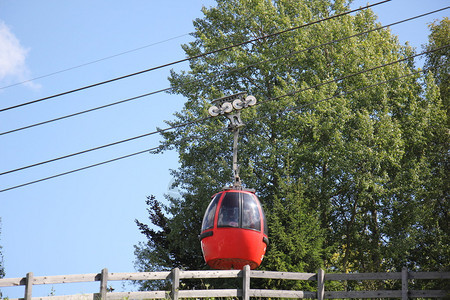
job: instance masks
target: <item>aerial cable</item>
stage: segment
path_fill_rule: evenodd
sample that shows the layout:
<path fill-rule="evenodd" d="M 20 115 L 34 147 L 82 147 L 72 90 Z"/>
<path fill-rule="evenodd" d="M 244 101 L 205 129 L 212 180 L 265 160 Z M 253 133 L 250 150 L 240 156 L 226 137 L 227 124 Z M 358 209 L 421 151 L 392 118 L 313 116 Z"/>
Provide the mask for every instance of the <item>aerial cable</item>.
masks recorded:
<path fill-rule="evenodd" d="M 182 127 L 206 120 L 211 117 L 204 117 L 198 119 L 169 127 L 162 129 L 157 130 L 144 134 L 130 138 L 118 141 L 108 144 L 96 147 L 78 152 L 59 157 L 45 161 L 22 167 L 12 170 L 0 173 L 0 176 L 30 168 L 49 163 L 64 159 L 75 156 L 101 149 L 116 145 L 134 140 L 149 136 L 160 133 L 180 127 Z"/>
<path fill-rule="evenodd" d="M 93 148 L 70 154 L 56 158 L 41 162 L 11 170 L 0 173 L 0 176 L 30 168 L 49 163 L 97 150 L 120 144 L 152 135 L 168 131 L 174 129 L 187 126 L 196 123 L 203 122 L 211 117 L 207 116 L 190 121 L 179 124 L 177 124 L 167 128 L 161 129 L 134 137 L 104 145 Z M 365 73 L 384 67 L 410 59 L 422 55 L 443 49 L 450 46 L 450 45 L 445 45 L 445 46 L 430 50 L 394 61 L 377 66 L 370 69 L 360 71 L 332 80 L 312 86 L 307 88 L 294 91 L 288 93 L 284 95 L 273 98 L 258 103 L 261 104 L 270 101 L 277 100 L 283 97 L 291 96 L 295 94 L 319 87 L 328 84 L 346 79 L 353 76 L 359 75 Z"/>
<path fill-rule="evenodd" d="M 336 40 L 334 40 L 324 43 L 299 50 L 273 58 L 268 59 L 254 63 L 255 64 L 248 65 L 223 72 L 224 74 L 228 73 L 242 70 L 247 68 L 256 66 L 263 63 L 266 63 L 281 59 L 282 58 L 287 58 L 292 56 L 298 54 L 333 44 L 341 42 L 345 40 L 360 36 L 372 32 L 377 31 L 382 29 L 400 24 L 406 22 L 422 17 L 442 11 L 448 9 L 450 7 L 447 7 L 439 9 L 419 15 L 405 19 L 386 25 L 378 27 L 362 32 L 349 36 L 344 37 Z M 224 75 L 220 73 L 211 77 L 215 77 L 219 75 Z"/>
<path fill-rule="evenodd" d="M 295 107 L 286 108 L 281 111 L 275 112 L 277 113 L 267 114 L 270 116 L 276 114 L 294 111 L 301 109 L 305 107 L 328 101 L 332 99 L 348 95 L 357 92 L 371 88 L 377 86 L 390 82 L 401 79 L 421 73 L 428 71 L 428 69 L 422 69 L 406 74 L 379 82 L 363 87 L 349 91 L 343 91 L 336 94 L 330 97 L 295 106 Z M 295 91 L 290 93 L 277 97 L 266 100 L 264 101 L 273 101 L 282 98 L 292 96 L 296 94 L 301 91 Z M 250 123 L 257 120 L 262 118 L 266 118 L 268 116 L 260 116 L 262 117 L 252 119 L 246 122 Z"/>
<path fill-rule="evenodd" d="M 77 172 L 91 168 L 109 163 L 116 161 L 134 156 L 156 150 L 162 146 L 158 146 L 158 147 L 148 149 L 127 155 L 116 158 L 98 163 L 77 169 L 58 174 L 44 178 L 29 182 L 8 188 L 1 190 L 0 191 L 1 192 L 3 192 L 22 187 L 40 182 L 56 178 L 62 176 Z"/>
<path fill-rule="evenodd" d="M 44 178 L 25 183 L 0 190 L 0 193 L 23 187 L 40 182 L 48 180 L 62 176 L 70 174 L 116 161 L 134 156 L 152 151 L 163 149 L 164 145 L 161 145 L 156 147 L 137 152 L 105 161 L 87 166 Z M 294 111 L 300 109 L 304 107 L 326 101 L 356 92 L 364 90 L 387 83 L 393 81 L 402 79 L 416 74 L 425 72 L 427 70 L 419 70 L 397 77 L 393 78 L 383 81 L 372 84 L 371 85 L 346 92 L 345 91 L 333 96 L 323 99 L 300 105 L 293 108 L 288 108 L 283 110 L 282 112 Z M 191 140 L 200 139 L 203 137 L 197 136 L 191 137 L 186 137 L 181 140 Z M 222 131 L 227 130 L 227 128 L 222 128 L 215 131 L 216 133 Z M 253 122 L 261 118 L 251 119 L 252 120 L 247 121 L 248 123 Z M 177 142 L 171 143 L 171 145 L 175 145 L 181 143 L 181 141 Z M 281 112 L 276 112 L 277 115 Z M 283 95 L 285 96 L 291 96 L 290 95 Z M 270 100 L 274 100 L 275 98 L 271 99 Z"/>
<path fill-rule="evenodd" d="M 129 98 L 121 100 L 108 104 L 78 112 L 45 121 L 33 124 L 18 128 L 3 132 L 0 133 L 0 136 L 31 128 L 42 125 L 47 124 L 65 119 L 90 112 L 91 112 L 102 109 L 119 104 L 125 103 L 130 101 L 135 100 L 152 95 L 171 90 L 173 88 L 166 88 L 159 90 L 155 91 L 144 94 Z"/>
<path fill-rule="evenodd" d="M 20 82 L 15 83 L 7 86 L 0 87 L 0 89 L 4 89 L 8 88 L 33 81 L 36 80 L 48 77 L 58 74 L 73 70 L 79 68 L 86 66 L 106 60 L 127 54 L 133 52 L 147 48 L 153 46 L 179 38 L 185 36 L 190 35 L 188 34 L 183 34 L 178 36 L 170 38 L 150 44 L 129 50 L 119 53 L 102 58 L 92 61 L 71 67 L 57 71 L 44 75 L 43 75 L 33 78 Z"/>
<path fill-rule="evenodd" d="M 335 15 L 322 19 L 298 26 L 270 34 L 255 38 L 250 40 L 235 44 L 211 51 L 200 54 L 154 67 L 133 73 L 100 82 L 75 89 L 31 101 L 1 109 L 0 108 L 0 112 L 6 111 L 27 105 L 58 97 L 94 87 L 113 82 L 134 76 L 153 71 L 177 64 L 206 56 L 237 47 L 251 43 L 259 40 L 268 38 L 291 31 L 296 30 L 302 28 L 349 14 L 358 11 L 365 9 L 388 2 L 393 0 L 385 0 L 380 2 L 379 2 L 346 12 Z"/>
<path fill-rule="evenodd" d="M 409 18 L 395 22 L 390 24 L 375 28 L 349 36 L 345 37 L 318 45 L 313 46 L 286 54 L 273 58 L 264 60 L 248 65 L 219 72 L 209 74 L 204 78 L 190 81 L 185 85 L 199 82 L 226 74 L 239 71 L 262 64 L 275 61 L 283 58 L 287 58 L 300 53 L 308 51 L 356 37 L 392 26 L 400 24 L 405 22 L 441 11 L 450 8 L 448 7 L 433 11 Z M 72 117 L 105 108 L 135 100 L 156 94 L 163 92 L 167 92 L 173 89 L 173 87 L 166 88 L 140 95 L 97 107 L 75 113 L 60 117 L 37 123 L 18 128 L 3 132 L 0 132 L 0 136 L 46 124 Z"/>
<path fill-rule="evenodd" d="M 395 64 L 426 54 L 441 50 L 450 46 L 450 44 L 447 44 L 438 48 L 425 51 L 421 53 L 410 56 L 391 62 L 376 66 L 372 68 L 363 70 L 335 79 L 320 83 L 316 85 L 306 88 L 298 90 L 293 91 L 283 95 L 259 102 L 256 104 L 260 105 L 266 102 L 277 100 L 288 96 L 292 96 L 299 93 L 322 86 L 340 81 L 344 80 L 351 77 L 366 73 L 391 65 Z"/>

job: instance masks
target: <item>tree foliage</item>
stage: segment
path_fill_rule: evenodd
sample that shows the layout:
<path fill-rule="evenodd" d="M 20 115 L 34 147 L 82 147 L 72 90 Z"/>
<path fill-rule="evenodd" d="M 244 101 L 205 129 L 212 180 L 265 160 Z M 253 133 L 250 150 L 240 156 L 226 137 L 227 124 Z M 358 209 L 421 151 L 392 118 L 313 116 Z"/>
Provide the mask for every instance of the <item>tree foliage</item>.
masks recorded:
<path fill-rule="evenodd" d="M 404 265 L 414 269 L 448 269 L 448 193 L 444 186 L 446 175 L 444 163 L 448 145 L 447 117 L 432 73 L 425 76 L 413 75 L 398 79 L 417 70 L 412 59 L 329 83 L 323 83 L 407 57 L 415 53 L 410 47 L 400 45 L 389 30 L 379 30 L 312 49 L 311 46 L 320 45 L 378 27 L 376 16 L 368 9 L 278 35 L 267 36 L 282 30 L 348 11 L 349 1 L 309 0 L 218 0 L 216 7 L 202 9 L 205 17 L 195 20 L 194 42 L 181 46 L 189 57 L 259 37 L 266 37 L 239 47 L 191 60 L 188 71 L 173 72 L 169 78 L 174 92 L 186 98 L 185 106 L 168 124 L 175 125 L 205 117 L 213 99 L 245 90 L 260 101 L 259 106 L 241 111 L 246 127 L 242 130 L 239 153 L 242 181 L 248 186 L 256 189 L 266 211 L 271 242 L 261 269 L 314 272 L 321 266 L 333 271 L 350 271 L 371 272 L 401 269 Z M 173 171 L 175 183 L 183 192 L 181 199 L 169 198 L 167 207 L 152 197 L 149 204 L 150 227 L 138 221 L 139 228 L 149 238 L 147 243 L 136 246 L 136 264 L 141 271 L 176 267 L 195 269 L 205 267 L 197 238 L 203 215 L 211 195 L 231 181 L 231 134 L 220 129 L 226 127 L 226 120 L 218 117 L 163 133 L 165 150 L 175 149 L 179 154 L 180 167 Z"/>
<path fill-rule="evenodd" d="M 426 60 L 425 67 L 431 69 L 435 76 L 436 82 L 440 89 L 441 98 L 447 111 L 447 116 L 450 111 L 450 59 L 450 49 L 447 47 L 441 50 L 433 52 L 427 55 Z M 435 49 L 449 45 L 450 41 L 450 19 L 446 17 L 439 21 L 437 20 L 429 25 L 430 32 L 429 39 L 429 43 L 425 47 L 426 50 Z"/>

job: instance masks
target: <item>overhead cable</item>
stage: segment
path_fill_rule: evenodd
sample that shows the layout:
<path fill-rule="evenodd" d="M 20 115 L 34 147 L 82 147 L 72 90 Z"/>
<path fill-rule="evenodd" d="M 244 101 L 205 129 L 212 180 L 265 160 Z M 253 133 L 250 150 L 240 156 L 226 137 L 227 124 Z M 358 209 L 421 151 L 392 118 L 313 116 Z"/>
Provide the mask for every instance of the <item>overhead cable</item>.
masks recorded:
<path fill-rule="evenodd" d="M 30 168 L 49 163 L 64 159 L 75 156 L 83 154 L 97 150 L 109 147 L 123 143 L 138 139 L 171 130 L 179 127 L 183 127 L 195 123 L 203 121 L 210 117 L 205 117 L 201 118 L 195 120 L 172 126 L 167 128 L 156 130 L 148 133 L 118 141 L 108 144 L 89 149 L 74 153 L 63 156 L 34 164 L 19 168 L 1 173 L 0 172 L 0 176 Z"/>
<path fill-rule="evenodd" d="M 160 69 L 177 64 L 206 56 L 237 47 L 251 43 L 259 40 L 268 38 L 305 27 L 336 18 L 358 11 L 365 9 L 388 2 L 393 0 L 386 0 L 379 2 L 362 7 L 343 13 L 335 15 L 322 19 L 298 26 L 294 27 L 270 34 L 269 34 L 242 42 L 204 53 L 168 63 L 147 69 L 100 82 L 64 92 L 57 94 L 38 99 L 8 107 L 0 109 L 0 113 L 1 112 L 50 99 L 73 93 L 83 90 L 106 84 L 127 78 Z"/>
<path fill-rule="evenodd" d="M 343 41 L 352 38 L 393 26 L 435 13 L 450 8 L 446 7 L 402 20 L 386 25 L 378 27 L 346 37 L 324 43 L 288 53 L 274 58 L 264 60 L 248 65 L 219 72 L 209 74 L 204 78 L 191 81 L 185 84 L 190 84 L 200 82 L 203 80 L 210 79 L 218 76 L 235 72 L 259 65 L 260 64 L 276 61 L 282 58 L 287 58 L 300 53 L 310 51 L 325 46 Z M 46 124 L 91 112 L 116 105 L 139 99 L 160 93 L 169 91 L 173 89 L 173 87 L 166 88 L 118 101 L 112 103 L 97 107 L 75 113 L 60 117 L 37 123 L 14 129 L 3 132 L 0 132 L 0 136 Z"/>
<path fill-rule="evenodd" d="M 183 34 L 178 36 L 170 38 L 157 42 L 136 48 L 119 53 L 105 57 L 92 61 L 78 65 L 68 68 L 57 71 L 44 75 L 43 75 L 19 82 L 6 86 L 0 87 L 0 89 L 6 89 L 15 86 L 33 81 L 51 76 L 69 71 L 86 66 L 103 61 L 120 56 L 140 50 L 153 46 L 166 42 L 185 36 L 190 35 L 188 34 Z"/>
<path fill-rule="evenodd" d="M 77 169 L 36 180 L 22 184 L 14 186 L 0 190 L 0 193 L 23 187 L 40 182 L 66 175 L 84 170 L 117 161 L 123 159 L 139 155 L 140 154 L 146 153 L 160 149 L 162 149 L 162 146 L 152 148 L 130 154 L 112 159 Z M 393 81 L 398 80 L 421 73 L 425 72 L 427 70 L 419 70 L 410 73 L 383 81 L 375 83 L 371 85 L 350 91 L 340 93 L 336 95 L 323 99 L 315 101 L 292 108 L 286 109 L 282 112 L 294 111 L 310 105 L 313 105 L 322 102 L 331 100 L 335 98 L 341 97 L 356 92 L 364 90 L 387 83 Z M 187 138 L 182 139 L 184 140 L 193 140 L 203 138 L 198 136 Z M 222 131 L 227 129 L 223 128 L 215 132 L 218 132 Z M 282 96 L 284 97 L 291 96 L 291 94 L 287 94 Z M 252 122 L 256 120 L 250 120 L 247 122 Z M 275 100 L 275 98 L 271 98 L 270 100 Z M 176 143 L 172 143 L 175 145 Z"/>
<path fill-rule="evenodd" d="M 94 151 L 127 142 L 174 129 L 187 126 L 196 123 L 202 122 L 210 118 L 209 116 L 200 118 L 187 122 L 186 122 L 162 129 L 156 130 L 145 134 L 104 145 L 93 148 L 70 154 L 56 158 L 41 162 L 11 170 L 0 173 L 0 176 L 23 170 L 45 164 Z M 289 96 L 312 89 L 328 84 L 346 79 L 350 77 L 373 71 L 374 70 L 391 65 L 398 63 L 429 53 L 441 50 L 450 46 L 450 44 L 438 48 L 425 51 L 421 53 L 410 56 L 391 62 L 387 63 L 365 70 L 354 73 L 332 80 L 312 86 L 307 88 L 294 91 L 288 93 L 282 96 L 276 97 L 269 100 L 264 100 L 264 102 L 260 102 L 259 104 L 269 101 L 277 100 L 283 97 Z"/>
<path fill-rule="evenodd" d="M 0 136 L 12 133 L 31 128 L 38 126 L 47 124 L 65 119 L 83 114 L 110 107 L 115 105 L 124 103 L 146 97 L 163 92 L 171 90 L 171 88 L 167 88 L 163 89 L 151 92 L 137 96 L 125 99 L 115 102 L 97 107 L 89 109 L 75 113 L 52 119 L 45 121 L 33 124 L 18 128 L 10 130 L 3 132 L 0 133 Z"/>

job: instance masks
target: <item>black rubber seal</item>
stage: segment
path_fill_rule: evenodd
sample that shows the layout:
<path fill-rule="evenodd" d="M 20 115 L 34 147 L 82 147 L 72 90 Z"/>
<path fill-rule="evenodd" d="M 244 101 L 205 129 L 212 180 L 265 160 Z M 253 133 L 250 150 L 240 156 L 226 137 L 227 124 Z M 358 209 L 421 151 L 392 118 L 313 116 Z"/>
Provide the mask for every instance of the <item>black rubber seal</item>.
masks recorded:
<path fill-rule="evenodd" d="M 199 237 L 200 241 L 205 238 L 213 235 L 213 231 L 206 231 L 202 233 L 199 235 Z"/>

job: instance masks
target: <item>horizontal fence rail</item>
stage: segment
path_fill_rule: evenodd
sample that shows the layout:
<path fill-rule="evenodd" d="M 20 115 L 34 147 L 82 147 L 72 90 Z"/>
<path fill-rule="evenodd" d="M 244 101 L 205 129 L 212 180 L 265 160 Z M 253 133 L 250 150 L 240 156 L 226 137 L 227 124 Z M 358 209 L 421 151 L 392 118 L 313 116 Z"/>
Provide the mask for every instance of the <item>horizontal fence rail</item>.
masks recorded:
<path fill-rule="evenodd" d="M 245 266 L 244 270 L 186 271 L 176 268 L 171 271 L 157 272 L 117 273 L 109 273 L 107 269 L 103 269 L 101 273 L 95 274 L 66 275 L 52 276 L 34 276 L 32 271 L 22 278 L 6 278 L 0 279 L 0 287 L 25 286 L 24 298 L 17 299 L 65 300 L 78 299 L 94 300 L 103 299 L 167 299 L 198 298 L 225 297 L 238 297 L 247 300 L 253 297 L 282 298 L 332 299 L 379 298 L 400 298 L 404 300 L 411 298 L 448 298 L 450 295 L 448 290 L 409 290 L 408 283 L 412 280 L 450 280 L 450 272 L 410 272 L 405 268 L 400 272 L 374 273 L 350 273 L 342 274 L 330 273 L 326 274 L 322 269 L 316 273 L 305 273 L 283 272 L 250 270 L 249 266 Z M 32 285 L 72 283 L 83 282 L 96 282 L 100 282 L 100 288 L 99 293 L 76 295 L 32 297 Z M 325 291 L 325 281 L 364 281 L 366 280 L 397 280 L 402 283 L 400 290 L 342 291 Z M 250 282 L 251 278 L 289 280 L 316 281 L 317 291 L 278 290 L 264 289 L 251 289 Z M 128 292 L 116 292 L 108 291 L 107 284 L 112 281 L 130 281 L 166 280 L 171 282 L 171 290 Z M 180 288 L 180 280 L 197 279 L 210 279 L 213 278 L 242 278 L 242 288 L 224 289 L 189 290 Z"/>

